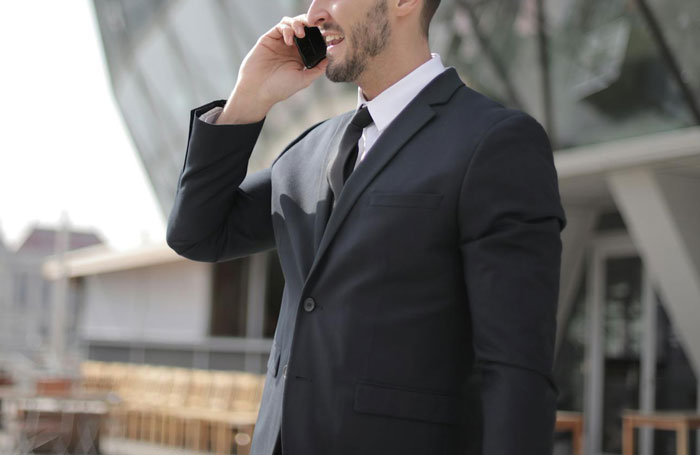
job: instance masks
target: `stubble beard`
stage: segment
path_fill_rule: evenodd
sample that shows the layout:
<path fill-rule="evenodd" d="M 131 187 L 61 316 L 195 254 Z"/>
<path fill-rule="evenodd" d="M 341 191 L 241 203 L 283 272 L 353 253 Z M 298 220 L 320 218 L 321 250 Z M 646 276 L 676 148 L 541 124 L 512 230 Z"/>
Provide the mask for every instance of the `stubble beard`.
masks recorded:
<path fill-rule="evenodd" d="M 370 8 L 366 15 L 365 20 L 351 27 L 350 41 L 354 46 L 350 55 L 344 62 L 335 62 L 329 58 L 329 63 L 326 69 L 326 77 L 333 82 L 352 82 L 357 80 L 366 69 L 370 59 L 380 54 L 388 45 L 391 32 L 388 17 L 388 9 L 386 0 L 377 0 L 374 6 Z"/>

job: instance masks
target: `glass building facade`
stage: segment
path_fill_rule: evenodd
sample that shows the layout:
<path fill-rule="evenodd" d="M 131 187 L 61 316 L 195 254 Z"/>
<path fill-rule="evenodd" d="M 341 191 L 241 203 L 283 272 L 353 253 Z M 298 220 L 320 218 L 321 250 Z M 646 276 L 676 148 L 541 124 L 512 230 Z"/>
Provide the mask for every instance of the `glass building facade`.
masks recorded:
<path fill-rule="evenodd" d="M 504 104 L 530 113 L 547 129 L 557 158 L 588 150 L 604 156 L 607 144 L 664 133 L 693 131 L 700 123 L 700 3 L 696 0 L 443 0 L 431 28 L 431 47 L 471 87 Z M 571 201 L 593 200 L 604 192 L 604 202 L 590 210 L 595 212 L 579 266 L 564 270 L 573 291 L 565 295 L 560 323 L 555 373 L 560 390 L 559 408 L 586 413 L 587 453 L 621 453 L 621 414 L 624 409 L 698 409 L 698 384 L 693 360 L 699 347 L 689 341 L 687 325 L 677 314 L 699 314 L 700 304 L 691 293 L 684 303 L 671 303 L 662 278 L 653 277 L 655 248 L 643 246 L 644 229 L 633 227 L 638 212 L 621 209 L 621 191 L 601 190 L 598 184 L 577 187 L 563 199 L 568 215 Z M 293 16 L 308 9 L 309 0 L 266 0 L 258 3 L 235 0 L 93 0 L 116 98 L 154 188 L 164 215 L 169 214 L 184 157 L 190 109 L 213 100 L 227 98 L 234 85 L 240 63 L 257 39 L 283 16 Z M 355 107 L 356 88 L 321 80 L 272 109 L 250 163 L 251 171 L 268 165 L 290 140 L 313 123 Z M 216 273 L 221 288 L 213 304 L 220 324 L 228 320 L 230 326 L 212 326 L 212 334 L 244 333 L 245 308 L 226 314 L 227 274 L 234 274 L 238 266 L 226 265 Z M 643 453 L 675 453 L 673 437 L 659 433 L 642 445 Z M 272 335 L 280 302 L 268 299 L 264 325 L 264 336 Z M 269 296 L 279 296 L 284 282 L 278 266 L 268 267 Z M 700 140 L 690 168 L 675 168 L 693 179 L 700 178 Z M 687 211 L 675 221 L 697 224 L 698 216 Z M 700 257 L 700 244 L 688 239 L 688 247 L 694 258 Z M 654 368 L 643 371 L 644 359 L 652 359 Z M 687 304 L 699 307 L 687 313 L 677 311 Z M 577 217 L 571 216 L 569 230 L 576 229 Z M 558 448 L 566 446 L 566 437 L 560 437 Z M 568 246 L 576 250 L 575 237 Z"/>
<path fill-rule="evenodd" d="M 523 109 L 537 118 L 547 129 L 555 150 L 686 127 L 700 124 L 700 60 L 696 55 L 700 36 L 700 3 L 690 0 L 443 0 L 431 29 L 432 50 L 441 54 L 446 64 L 456 67 L 469 86 L 508 106 Z M 169 212 L 186 139 L 189 110 L 213 99 L 227 98 L 235 83 L 238 66 L 259 36 L 285 15 L 295 15 L 307 9 L 309 1 L 273 0 L 258 2 L 214 0 L 162 1 L 94 0 L 95 7 L 115 95 L 149 175 L 164 213 Z M 251 166 L 262 167 L 272 160 L 283 142 L 273 138 L 293 138 L 297 129 L 353 106 L 353 88 L 322 81 L 277 108 L 269 120 Z M 338 100 L 340 92 L 350 96 Z"/>

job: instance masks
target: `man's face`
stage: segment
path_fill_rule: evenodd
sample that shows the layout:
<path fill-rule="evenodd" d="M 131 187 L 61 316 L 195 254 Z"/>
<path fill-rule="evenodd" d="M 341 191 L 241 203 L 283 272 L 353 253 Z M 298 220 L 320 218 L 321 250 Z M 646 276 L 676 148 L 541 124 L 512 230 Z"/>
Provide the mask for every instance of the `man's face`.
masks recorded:
<path fill-rule="evenodd" d="M 372 58 L 380 54 L 388 44 L 391 32 L 388 14 L 387 0 L 349 0 L 334 2 L 328 13 L 332 14 L 331 18 L 318 26 L 326 37 L 328 65 L 326 69 L 326 75 L 332 82 L 354 82 L 366 70 Z"/>

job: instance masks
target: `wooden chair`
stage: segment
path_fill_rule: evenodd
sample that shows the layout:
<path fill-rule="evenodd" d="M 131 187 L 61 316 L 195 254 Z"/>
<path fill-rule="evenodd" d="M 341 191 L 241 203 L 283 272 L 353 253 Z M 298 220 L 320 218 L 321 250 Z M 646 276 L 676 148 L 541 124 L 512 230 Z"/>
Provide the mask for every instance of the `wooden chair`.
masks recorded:
<path fill-rule="evenodd" d="M 110 407 L 108 418 L 106 420 L 106 432 L 104 433 L 114 437 L 126 438 L 126 416 L 124 402 L 124 392 L 129 383 L 129 375 L 132 370 L 131 364 L 116 362 L 109 364 L 112 388 L 108 391 L 114 393 L 114 399 L 118 401 Z"/>
<path fill-rule="evenodd" d="M 149 380 L 149 383 L 144 395 L 141 410 L 141 439 L 156 443 L 160 443 L 162 439 L 162 427 L 160 410 L 167 404 L 174 381 L 173 372 L 171 368 L 163 367 L 155 367 Z"/>
<path fill-rule="evenodd" d="M 127 431 L 126 436 L 131 439 L 142 439 L 142 416 L 145 409 L 147 409 L 147 405 L 144 401 L 148 394 L 149 388 L 154 387 L 158 371 L 147 365 L 135 367 L 129 377 L 128 386 L 126 390 L 125 401 L 126 423 Z"/>
<path fill-rule="evenodd" d="M 205 437 L 202 433 L 202 426 L 192 421 L 192 409 L 198 409 L 205 408 L 209 402 L 212 391 L 213 376 L 211 372 L 204 370 L 193 370 L 189 390 L 184 406 L 171 408 L 168 413 L 167 418 L 169 422 L 171 433 L 176 440 L 183 442 L 185 447 L 192 448 L 196 450 L 202 450 L 207 443 Z"/>
<path fill-rule="evenodd" d="M 212 428 L 210 417 L 212 413 L 223 412 L 228 410 L 234 390 L 234 385 L 235 377 L 231 374 L 226 372 L 219 371 L 215 372 L 211 372 L 211 387 L 208 399 L 204 406 L 191 406 L 184 410 L 185 425 L 194 436 L 199 443 L 194 448 L 198 450 L 208 450 L 212 445 Z"/>
<path fill-rule="evenodd" d="M 241 372 L 231 373 L 233 379 L 233 389 L 227 410 L 217 410 L 210 413 L 208 417 L 208 423 L 211 429 L 211 448 L 217 454 L 231 454 L 233 449 L 235 454 L 249 454 L 252 435 L 257 417 L 264 383 L 264 376 Z"/>
<path fill-rule="evenodd" d="M 177 417 L 172 417 L 175 412 L 185 406 L 190 392 L 190 388 L 193 374 L 192 370 L 181 368 L 173 368 L 172 375 L 173 377 L 170 391 L 164 404 L 155 411 L 155 415 L 156 425 L 159 421 L 161 429 L 159 442 L 162 444 L 181 446 L 184 444 L 184 436 L 182 431 L 178 431 L 178 427 L 181 419 Z"/>
<path fill-rule="evenodd" d="M 87 391 L 95 391 L 99 389 L 100 376 L 103 363 L 95 361 L 85 361 L 80 364 L 81 378 L 81 387 Z"/>
<path fill-rule="evenodd" d="M 265 376 L 250 373 L 198 370 L 119 363 L 87 362 L 81 368 L 84 388 L 94 390 L 112 390 L 120 399 L 119 404 L 110 407 L 110 435 L 134 439 L 144 439 L 156 444 L 166 444 L 193 449 L 199 452 L 212 450 L 219 454 L 249 455 L 253 431 L 262 395 Z"/>

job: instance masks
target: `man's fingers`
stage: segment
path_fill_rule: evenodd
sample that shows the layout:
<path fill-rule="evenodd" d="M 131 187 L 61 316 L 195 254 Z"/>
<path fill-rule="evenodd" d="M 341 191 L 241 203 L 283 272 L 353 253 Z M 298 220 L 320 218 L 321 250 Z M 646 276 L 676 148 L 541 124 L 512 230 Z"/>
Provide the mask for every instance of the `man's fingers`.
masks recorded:
<path fill-rule="evenodd" d="M 293 40 L 294 32 L 288 24 L 281 24 L 277 27 L 279 28 L 281 33 L 282 33 L 285 44 L 289 46 L 293 45 Z"/>
<path fill-rule="evenodd" d="M 300 15 L 293 18 L 287 17 L 283 17 L 279 24 L 286 24 L 298 38 L 303 38 L 305 35 L 305 31 L 304 27 L 308 25 L 306 21 L 306 15 Z"/>
<path fill-rule="evenodd" d="M 294 36 L 301 38 L 305 37 L 305 31 L 304 27 L 309 25 L 306 22 L 306 15 L 301 15 L 293 18 L 284 16 L 278 24 L 274 27 L 266 34 L 269 38 L 276 39 L 283 39 L 286 45 L 291 46 L 295 43 L 293 40 Z"/>
<path fill-rule="evenodd" d="M 284 40 L 286 45 L 291 46 L 293 43 L 294 30 L 290 27 L 293 27 L 291 23 L 293 19 L 289 17 L 285 16 L 281 20 L 279 25 L 283 34 Z"/>
<path fill-rule="evenodd" d="M 297 37 L 302 38 L 305 36 L 304 23 L 299 20 L 295 20 L 292 24 Z"/>

